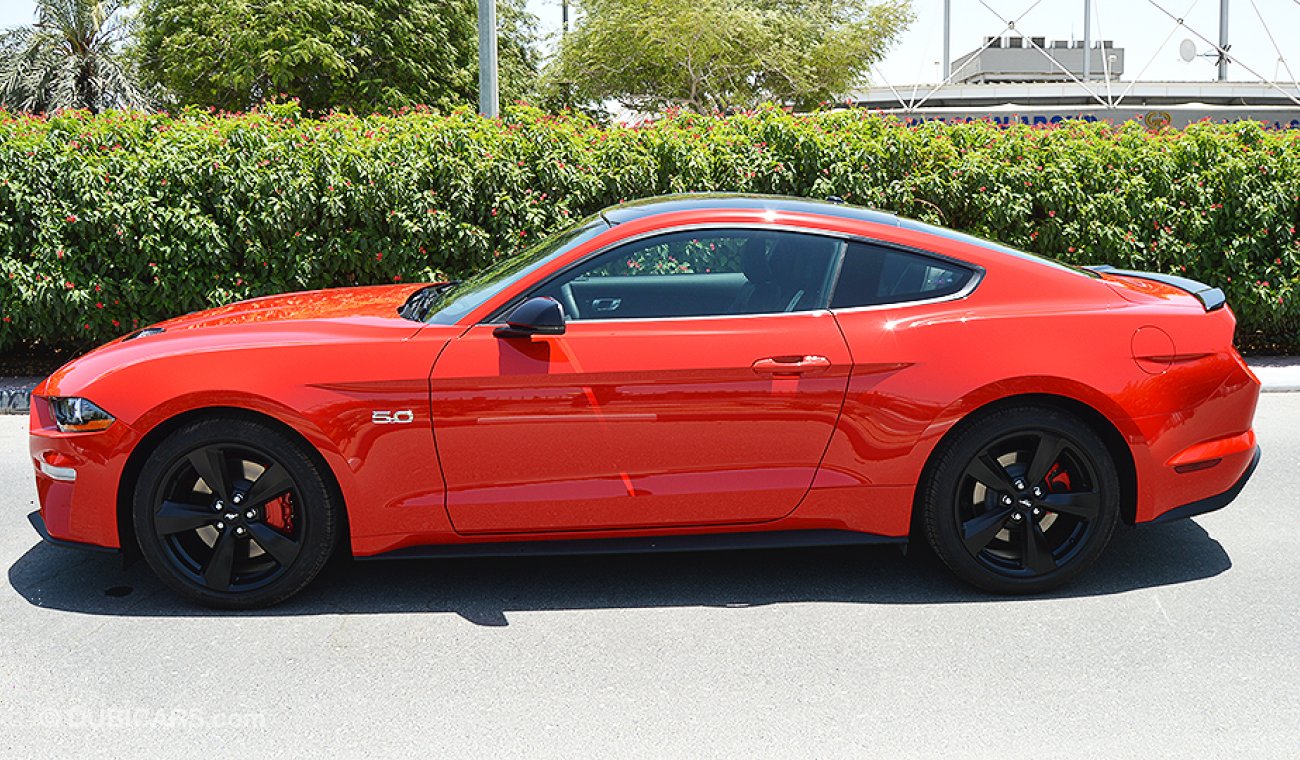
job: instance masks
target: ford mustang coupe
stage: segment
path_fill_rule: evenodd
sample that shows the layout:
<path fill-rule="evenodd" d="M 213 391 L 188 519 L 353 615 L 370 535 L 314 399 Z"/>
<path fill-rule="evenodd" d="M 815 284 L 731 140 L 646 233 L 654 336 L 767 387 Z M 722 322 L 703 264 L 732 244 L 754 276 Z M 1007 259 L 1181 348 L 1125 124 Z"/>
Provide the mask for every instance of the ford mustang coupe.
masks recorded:
<path fill-rule="evenodd" d="M 303 589 L 336 551 L 358 557 L 467 556 L 858 544 L 924 539 L 959 578 L 992 593 L 1038 593 L 1069 580 L 1097 559 L 1119 523 L 1161 522 L 1221 508 L 1237 496 L 1259 459 L 1252 423 L 1260 385 L 1233 347 L 1235 320 L 1218 289 L 1184 278 L 1095 267 L 1081 270 L 916 221 L 836 203 L 740 195 L 683 195 L 616 205 L 464 282 L 343 289 L 273 296 L 182 316 L 127 335 L 69 363 L 35 389 L 30 442 L 41 508 L 30 520 L 46 540 L 142 556 L 166 584 L 197 603 L 234 609 L 274 604 Z"/>

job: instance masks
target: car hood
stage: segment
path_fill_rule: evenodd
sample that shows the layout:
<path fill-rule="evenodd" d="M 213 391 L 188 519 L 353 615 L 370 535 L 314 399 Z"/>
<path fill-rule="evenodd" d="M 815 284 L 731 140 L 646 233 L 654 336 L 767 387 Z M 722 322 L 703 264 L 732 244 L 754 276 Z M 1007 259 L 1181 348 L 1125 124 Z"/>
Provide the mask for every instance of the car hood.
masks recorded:
<path fill-rule="evenodd" d="M 426 283 L 397 285 L 345 288 L 299 292 L 257 298 L 183 315 L 154 325 L 169 330 L 204 328 L 253 323 L 284 322 L 303 320 L 331 320 L 368 317 L 375 318 L 399 319 L 397 310 L 413 292 L 426 287 Z"/>
<path fill-rule="evenodd" d="M 408 339 L 428 326 L 399 316 L 398 309 L 412 293 L 428 285 L 422 283 L 309 291 L 258 298 L 180 316 L 151 326 L 163 330 L 157 333 L 132 333 L 103 345 L 63 366 L 37 388 L 37 395 L 66 395 L 78 392 L 101 379 L 139 364 L 182 354 L 260 350 L 281 352 L 292 347 Z"/>

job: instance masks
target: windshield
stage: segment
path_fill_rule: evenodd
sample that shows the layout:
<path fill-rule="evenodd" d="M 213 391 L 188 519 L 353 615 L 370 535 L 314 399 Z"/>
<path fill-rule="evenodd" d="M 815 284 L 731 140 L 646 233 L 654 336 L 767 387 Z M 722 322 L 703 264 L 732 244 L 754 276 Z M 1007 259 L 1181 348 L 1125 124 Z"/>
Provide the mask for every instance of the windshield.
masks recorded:
<path fill-rule="evenodd" d="M 586 218 L 573 226 L 548 238 L 519 254 L 504 260 L 440 293 L 438 299 L 432 306 L 426 321 L 433 324 L 453 324 L 520 279 L 535 271 L 548 262 L 608 229 L 609 225 L 598 214 Z"/>

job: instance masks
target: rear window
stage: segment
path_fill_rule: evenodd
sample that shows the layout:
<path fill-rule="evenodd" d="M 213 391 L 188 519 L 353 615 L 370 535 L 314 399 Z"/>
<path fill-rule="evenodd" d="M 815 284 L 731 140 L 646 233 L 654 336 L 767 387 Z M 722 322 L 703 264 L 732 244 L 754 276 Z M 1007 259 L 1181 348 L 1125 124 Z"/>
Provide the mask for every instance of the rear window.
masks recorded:
<path fill-rule="evenodd" d="M 934 226 L 910 219 L 900 218 L 899 225 L 905 229 L 914 230 L 1010 255 L 1022 259 L 1031 260 L 1058 269 L 1084 275 L 1094 279 L 1099 279 L 1100 275 L 1085 268 L 1062 262 L 1052 258 L 1020 250 L 992 241 L 946 228 Z"/>
<path fill-rule="evenodd" d="M 957 293 L 969 284 L 975 271 L 949 261 L 878 245 L 855 242 L 848 246 L 831 303 L 831 308 L 848 308 L 908 302 L 943 297 Z"/>

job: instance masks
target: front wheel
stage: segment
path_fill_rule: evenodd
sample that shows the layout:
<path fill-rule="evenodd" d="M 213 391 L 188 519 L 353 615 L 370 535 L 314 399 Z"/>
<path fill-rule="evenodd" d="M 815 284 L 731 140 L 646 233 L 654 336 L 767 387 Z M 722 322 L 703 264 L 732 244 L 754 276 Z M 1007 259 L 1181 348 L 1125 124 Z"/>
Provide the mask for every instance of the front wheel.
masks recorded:
<path fill-rule="evenodd" d="M 924 518 L 928 540 L 940 558 L 959 577 L 977 587 L 997 593 L 1035 593 L 1055 588 L 1081 572 L 1102 553 L 1119 519 L 1120 483 L 1112 457 L 1100 437 L 1077 417 L 1052 408 L 1014 407 L 993 412 L 964 425 L 940 450 L 924 491 Z"/>
<path fill-rule="evenodd" d="M 303 445 L 275 427 L 251 420 L 213 417 L 191 422 L 174 431 L 153 451 L 142 470 L 134 493 L 133 522 L 142 554 L 159 578 L 180 594 L 203 605 L 231 609 L 243 609 L 274 605 L 299 591 L 319 573 L 337 541 L 338 521 L 335 500 L 316 464 Z"/>

